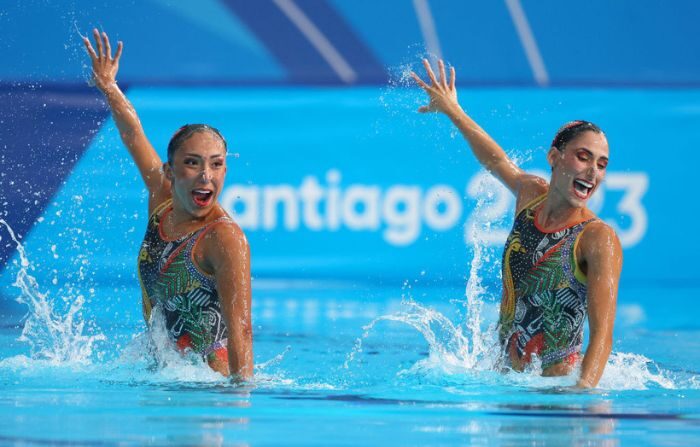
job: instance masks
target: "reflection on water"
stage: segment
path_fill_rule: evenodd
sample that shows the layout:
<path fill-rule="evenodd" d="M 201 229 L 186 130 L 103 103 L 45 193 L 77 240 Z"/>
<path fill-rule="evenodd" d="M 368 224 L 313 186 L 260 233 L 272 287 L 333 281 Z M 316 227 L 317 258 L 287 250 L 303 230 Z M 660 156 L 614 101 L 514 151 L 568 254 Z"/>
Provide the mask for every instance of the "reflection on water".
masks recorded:
<path fill-rule="evenodd" d="M 498 435 L 511 434 L 518 434 L 521 441 L 525 438 L 531 442 L 535 442 L 545 436 L 550 440 L 555 439 L 558 444 L 574 446 L 591 445 L 610 447 L 619 445 L 619 440 L 610 436 L 616 430 L 616 415 L 612 414 L 610 401 L 602 401 L 586 405 L 505 405 L 499 414 L 504 420 L 512 422 L 503 424 Z M 531 424 L 518 423 L 518 418 L 534 419 Z"/>

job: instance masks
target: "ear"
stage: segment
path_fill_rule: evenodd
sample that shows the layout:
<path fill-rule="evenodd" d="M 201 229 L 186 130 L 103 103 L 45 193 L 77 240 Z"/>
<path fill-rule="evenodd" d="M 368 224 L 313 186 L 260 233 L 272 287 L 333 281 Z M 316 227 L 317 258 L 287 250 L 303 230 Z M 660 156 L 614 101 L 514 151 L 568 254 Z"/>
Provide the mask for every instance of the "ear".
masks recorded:
<path fill-rule="evenodd" d="M 172 182 L 174 177 L 173 173 L 172 168 L 168 162 L 166 162 L 162 164 L 162 169 L 166 179 Z"/>
<path fill-rule="evenodd" d="M 560 158 L 561 160 L 562 154 L 557 148 L 552 146 L 548 152 L 547 156 L 547 160 L 549 164 L 551 169 L 553 170 L 557 163 Z"/>

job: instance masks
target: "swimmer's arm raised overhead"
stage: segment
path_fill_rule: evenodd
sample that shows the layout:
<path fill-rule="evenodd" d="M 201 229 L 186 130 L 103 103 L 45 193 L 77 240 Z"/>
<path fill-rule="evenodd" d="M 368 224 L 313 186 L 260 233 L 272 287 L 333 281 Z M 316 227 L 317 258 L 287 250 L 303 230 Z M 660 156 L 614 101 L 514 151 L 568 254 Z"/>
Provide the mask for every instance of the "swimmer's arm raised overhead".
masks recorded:
<path fill-rule="evenodd" d="M 613 229 L 602 222 L 596 222 L 591 224 L 581 236 L 579 243 L 581 259 L 585 260 L 587 267 L 587 274 L 589 337 L 589 344 L 583 359 L 581 370 L 581 375 L 577 383 L 577 387 L 582 388 L 596 387 L 602 375 L 611 351 L 613 342 L 613 332 L 616 310 L 616 304 L 619 280 L 622 266 L 622 249 L 618 238 Z"/>
<path fill-rule="evenodd" d="M 205 238 L 204 245 L 204 266 L 213 271 L 219 296 L 222 314 L 228 330 L 228 368 L 220 368 L 210 362 L 210 366 L 214 369 L 224 373 L 228 371 L 234 380 L 246 380 L 253 377 L 253 364 L 251 302 L 250 252 L 248 243 L 242 230 L 235 223 L 217 224 Z"/>
<path fill-rule="evenodd" d="M 482 166 L 498 178 L 517 197 L 529 175 L 525 173 L 509 158 L 505 152 L 461 107 L 457 99 L 457 93 L 455 85 L 456 73 L 454 67 L 450 68 L 450 78 L 448 82 L 443 61 L 438 60 L 439 80 L 435 75 L 428 61 L 424 58 L 423 63 L 431 84 L 423 81 L 415 72 L 410 73 L 420 87 L 424 89 L 428 95 L 430 100 L 428 105 L 419 108 L 419 112 L 423 113 L 434 112 L 441 112 L 448 116 L 468 142 L 474 154 Z"/>
<path fill-rule="evenodd" d="M 96 86 L 104 95 L 107 100 L 122 140 L 129 151 L 137 166 L 149 192 L 149 211 L 161 202 L 169 189 L 169 184 L 162 172 L 162 161 L 147 138 L 134 107 L 126 97 L 117 84 L 116 77 L 119 67 L 119 61 L 122 53 L 123 43 L 119 41 L 113 58 L 110 42 L 106 33 L 93 29 L 93 35 L 96 46 L 96 51 L 87 37 L 83 37 L 84 44 L 92 62 L 93 76 Z"/>

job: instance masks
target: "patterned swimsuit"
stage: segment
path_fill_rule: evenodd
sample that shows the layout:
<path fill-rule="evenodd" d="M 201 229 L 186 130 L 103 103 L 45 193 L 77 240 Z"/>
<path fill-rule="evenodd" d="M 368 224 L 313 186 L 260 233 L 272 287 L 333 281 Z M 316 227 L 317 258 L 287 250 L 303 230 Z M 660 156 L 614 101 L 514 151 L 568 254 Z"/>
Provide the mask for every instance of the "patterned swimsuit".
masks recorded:
<path fill-rule="evenodd" d="M 579 236 L 588 224 L 597 219 L 591 219 L 555 232 L 547 233 L 537 228 L 535 220 L 535 209 L 546 199 L 545 194 L 526 206 L 516 217 L 513 228 L 507 240 L 503 256 L 503 283 L 504 287 L 499 320 L 499 338 L 512 366 L 516 369 L 521 369 L 531 361 L 532 354 L 536 354 L 542 362 L 542 369 L 564 362 L 572 365 L 579 357 L 583 340 L 583 326 L 587 313 L 587 291 L 585 274 L 579 270 L 575 255 L 576 246 Z"/>
<path fill-rule="evenodd" d="M 213 221 L 201 228 L 176 240 L 167 240 L 163 235 L 161 224 L 165 215 L 172 210 L 172 201 L 168 200 L 157 208 L 151 216 L 138 258 L 138 270 L 143 294 L 145 317 L 149 321 L 152 307 L 158 306 L 164 315 L 167 329 L 170 335 L 180 349 L 188 348 L 206 357 L 214 354 L 223 360 L 227 359 L 227 329 L 222 317 L 220 304 L 213 277 L 205 274 L 198 269 L 194 262 L 193 251 L 196 244 L 218 222 L 231 222 L 230 218 L 223 217 Z"/>

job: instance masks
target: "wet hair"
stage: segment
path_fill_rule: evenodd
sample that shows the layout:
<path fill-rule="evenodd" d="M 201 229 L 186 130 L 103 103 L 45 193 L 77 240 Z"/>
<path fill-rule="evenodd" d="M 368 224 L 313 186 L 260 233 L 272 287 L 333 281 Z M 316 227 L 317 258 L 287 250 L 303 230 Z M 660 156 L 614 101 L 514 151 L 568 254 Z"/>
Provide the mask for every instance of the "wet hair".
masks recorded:
<path fill-rule="evenodd" d="M 168 163 L 172 165 L 173 158 L 175 153 L 183 143 L 195 133 L 206 132 L 210 133 L 218 137 L 222 143 L 225 151 L 227 151 L 227 143 L 225 139 L 218 129 L 215 128 L 206 124 L 186 124 L 178 129 L 171 138 L 167 150 L 167 157 Z"/>
<path fill-rule="evenodd" d="M 590 122 L 581 120 L 576 120 L 567 123 L 558 130 L 552 142 L 551 147 L 555 147 L 558 151 L 563 151 L 564 147 L 572 140 L 583 133 L 589 131 L 599 134 L 605 135 L 603 131 L 596 125 Z"/>

